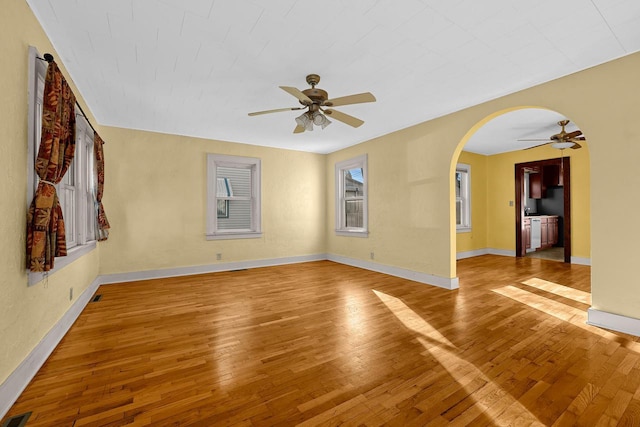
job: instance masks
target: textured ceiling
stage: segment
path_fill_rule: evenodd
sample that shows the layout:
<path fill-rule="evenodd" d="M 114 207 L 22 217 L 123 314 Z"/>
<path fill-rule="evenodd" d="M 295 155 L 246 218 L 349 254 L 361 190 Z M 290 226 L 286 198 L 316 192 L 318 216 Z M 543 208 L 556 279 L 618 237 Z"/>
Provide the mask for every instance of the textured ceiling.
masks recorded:
<path fill-rule="evenodd" d="M 635 52 L 640 50 L 640 0 L 360 0 L 354 1 L 326 0 L 319 2 L 296 0 L 120 0 L 98 1 L 66 0 L 27 0 L 99 123 L 105 125 L 323 153 L 330 152 Z M 306 89 L 305 75 L 312 73 L 321 75 L 320 87 L 334 97 L 369 91 L 376 96 L 377 102 L 336 108 L 366 121 L 359 129 L 336 121 L 325 129 L 293 135 L 297 110 L 252 117 L 247 112 L 300 106 L 295 98 L 277 87 L 281 85 Z"/>

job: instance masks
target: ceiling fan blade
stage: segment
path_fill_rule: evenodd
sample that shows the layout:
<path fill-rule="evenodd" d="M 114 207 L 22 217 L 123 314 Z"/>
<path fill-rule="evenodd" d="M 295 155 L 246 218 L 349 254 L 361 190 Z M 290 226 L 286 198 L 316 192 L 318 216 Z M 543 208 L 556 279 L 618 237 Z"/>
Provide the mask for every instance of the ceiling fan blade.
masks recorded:
<path fill-rule="evenodd" d="M 305 131 L 305 127 L 303 126 L 297 125 L 294 129 L 293 133 L 295 134 L 299 133 L 303 133 Z"/>
<path fill-rule="evenodd" d="M 557 141 L 549 141 L 542 144 L 535 145 L 530 147 L 524 148 L 524 150 L 527 150 L 535 148 L 549 144 L 556 142 Z"/>
<path fill-rule="evenodd" d="M 376 100 L 373 94 L 368 92 L 364 93 L 356 94 L 336 98 L 325 101 L 323 105 L 328 106 L 338 106 L 356 104 L 360 103 L 375 102 Z"/>
<path fill-rule="evenodd" d="M 519 139 L 516 141 L 523 142 L 539 142 L 546 141 L 547 143 L 551 142 L 555 142 L 553 140 L 545 139 Z"/>
<path fill-rule="evenodd" d="M 364 124 L 364 121 L 347 114 L 341 112 L 336 110 L 326 109 L 328 110 L 324 110 L 325 114 L 329 115 L 330 117 L 349 125 L 356 128 Z"/>
<path fill-rule="evenodd" d="M 570 140 L 573 142 L 578 141 L 586 141 L 586 138 L 584 136 L 580 136 L 580 137 L 571 138 Z"/>
<path fill-rule="evenodd" d="M 582 148 L 582 146 L 576 142 L 573 141 L 571 142 L 574 142 L 574 145 L 569 148 L 573 149 L 578 149 Z"/>
<path fill-rule="evenodd" d="M 273 113 L 286 111 L 299 110 L 305 108 L 303 107 L 293 107 L 291 108 L 283 108 L 270 110 L 248 113 L 249 116 L 253 116 Z"/>
<path fill-rule="evenodd" d="M 569 140 L 573 138 L 579 137 L 582 133 L 580 130 L 576 130 L 576 131 L 565 134 L 564 138 L 565 140 Z"/>
<path fill-rule="evenodd" d="M 282 89 L 295 97 L 305 105 L 309 105 L 313 103 L 313 101 L 306 95 L 301 91 L 298 89 L 294 87 L 282 86 L 278 86 Z"/>

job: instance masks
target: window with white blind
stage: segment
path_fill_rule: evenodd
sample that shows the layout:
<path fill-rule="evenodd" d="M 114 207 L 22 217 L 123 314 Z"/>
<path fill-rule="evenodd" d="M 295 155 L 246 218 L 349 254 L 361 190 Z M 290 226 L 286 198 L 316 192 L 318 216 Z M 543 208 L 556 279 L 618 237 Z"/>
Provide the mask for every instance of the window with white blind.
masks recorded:
<path fill-rule="evenodd" d="M 457 232 L 467 232 L 471 231 L 471 202 L 470 179 L 470 165 L 466 164 L 457 164 L 455 175 L 456 207 L 456 226 Z"/>
<path fill-rule="evenodd" d="M 351 159 L 336 163 L 335 167 L 336 195 L 336 234 L 345 236 L 368 237 L 368 231 L 367 174 L 367 154 Z"/>
<path fill-rule="evenodd" d="M 261 236 L 260 193 L 260 159 L 236 156 L 208 154 L 208 163 L 207 240 L 220 239 L 256 238 Z"/>

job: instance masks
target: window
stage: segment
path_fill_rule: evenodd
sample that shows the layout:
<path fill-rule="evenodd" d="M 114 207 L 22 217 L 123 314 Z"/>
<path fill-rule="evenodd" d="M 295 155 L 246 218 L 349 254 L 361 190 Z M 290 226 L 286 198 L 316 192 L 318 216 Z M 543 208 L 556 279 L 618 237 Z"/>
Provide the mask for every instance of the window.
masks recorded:
<path fill-rule="evenodd" d="M 68 256 L 56 259 L 55 268 L 49 272 L 50 274 L 73 261 L 95 247 L 96 214 L 95 209 L 95 184 L 96 176 L 94 168 L 93 131 L 87 121 L 80 115 L 76 116 L 76 150 L 74 158 L 66 174 L 56 188 L 65 223 Z M 29 207 L 33 199 L 39 180 L 35 170 L 35 162 L 37 158 L 41 135 L 44 88 L 47 66 L 46 62 L 37 59 L 38 54 L 35 48 L 29 47 L 29 102 L 28 125 L 28 154 L 27 175 L 28 179 L 27 202 Z M 35 283 L 43 278 L 43 273 L 29 273 L 29 284 Z"/>
<path fill-rule="evenodd" d="M 336 234 L 340 235 L 349 236 L 367 237 L 368 233 L 367 172 L 367 155 L 363 155 L 352 159 L 337 163 L 335 167 L 336 193 Z"/>
<path fill-rule="evenodd" d="M 261 160 L 256 158 L 222 155 L 208 154 L 208 166 L 207 240 L 222 239 L 254 238 L 261 237 L 261 213 L 260 192 Z"/>
<path fill-rule="evenodd" d="M 467 232 L 471 231 L 471 203 L 470 180 L 470 165 L 464 164 L 457 164 L 455 175 L 456 207 L 456 228 L 458 232 Z"/>

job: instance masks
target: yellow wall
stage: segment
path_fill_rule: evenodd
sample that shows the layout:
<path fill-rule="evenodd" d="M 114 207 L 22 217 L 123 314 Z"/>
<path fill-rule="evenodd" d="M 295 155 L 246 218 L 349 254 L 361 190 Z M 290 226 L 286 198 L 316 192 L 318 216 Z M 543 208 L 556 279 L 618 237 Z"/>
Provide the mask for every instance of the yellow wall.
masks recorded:
<path fill-rule="evenodd" d="M 470 165 L 471 169 L 471 232 L 460 232 L 456 234 L 456 253 L 486 249 L 489 247 L 487 243 L 487 210 L 490 187 L 488 185 L 487 165 L 488 157 L 483 155 L 463 151 L 456 163 L 462 163 Z"/>
<path fill-rule="evenodd" d="M 488 235 L 488 248 L 515 251 L 515 206 L 509 206 L 509 201 L 515 201 L 515 185 L 514 164 L 560 157 L 560 151 L 549 146 L 545 146 L 529 150 L 521 150 L 487 157 L 488 163 L 488 202 L 487 213 Z M 563 156 L 571 158 L 571 201 L 572 223 L 572 257 L 590 258 L 590 195 L 589 152 L 588 147 L 585 142 L 580 150 L 564 150 Z"/>
<path fill-rule="evenodd" d="M 49 277 L 48 281 L 38 283 L 28 287 L 25 259 L 25 239 L 27 204 L 27 109 L 28 49 L 30 45 L 34 46 L 43 54 L 47 52 L 57 55 L 25 1 L 4 2 L 0 16 L 0 56 L 2 63 L 0 70 L 0 91 L 2 98 L 0 109 L 0 203 L 0 299 L 2 306 L 0 314 L 0 384 L 4 381 L 70 307 L 69 288 L 73 287 L 75 299 L 91 284 L 98 274 L 99 250 L 94 251 Z M 59 63 L 64 74 L 68 76 L 63 64 Z M 74 86 L 74 93 L 80 94 Z M 83 109 L 90 113 L 84 104 Z"/>
<path fill-rule="evenodd" d="M 441 142 L 447 130 L 436 123 L 425 132 L 422 126 L 413 127 L 328 155 L 326 171 L 328 195 L 327 200 L 327 253 L 359 260 L 370 260 L 370 252 L 374 252 L 377 263 L 448 278 L 451 273 L 449 262 L 451 243 L 448 238 L 449 222 L 450 164 L 441 160 L 451 156 L 450 150 Z M 369 238 L 335 236 L 335 163 L 368 153 L 368 172 Z"/>
<path fill-rule="evenodd" d="M 107 142 L 105 150 L 106 175 L 104 203 L 113 230 L 108 241 L 101 246 L 100 274 L 123 273 L 241 261 L 324 254 L 325 213 L 322 207 L 326 196 L 324 176 L 325 156 L 316 154 L 194 138 L 115 128 L 105 128 L 101 135 Z M 219 240 L 209 241 L 205 240 L 206 224 L 206 153 L 213 153 L 257 157 L 261 159 L 262 180 L 262 237 L 254 239 Z M 216 261 L 216 253 L 222 253 L 222 261 Z"/>
<path fill-rule="evenodd" d="M 444 277 L 455 277 L 456 236 L 453 185 L 453 173 L 460 151 L 474 130 L 499 112 L 533 105 L 554 110 L 572 119 L 589 138 L 591 195 L 578 193 L 576 202 L 582 207 L 591 205 L 591 217 L 575 218 L 574 227 L 587 231 L 591 222 L 591 244 L 587 232 L 576 233 L 574 255 L 588 257 L 591 247 L 593 307 L 608 312 L 640 318 L 640 294 L 635 287 L 636 278 L 632 268 L 640 254 L 637 244 L 640 232 L 630 224 L 630 219 L 640 207 L 640 200 L 628 197 L 628 189 L 638 188 L 640 180 L 635 164 L 640 156 L 640 128 L 636 124 L 640 109 L 640 80 L 637 76 L 640 65 L 640 52 L 563 78 L 401 130 L 329 155 L 327 166 L 327 189 L 334 187 L 333 164 L 363 153 L 369 154 L 369 178 L 370 239 L 335 237 L 333 222 L 327 226 L 327 252 L 366 261 L 371 250 L 375 249 L 377 262 Z M 513 184 L 497 182 L 500 188 L 488 202 L 488 209 L 508 202 L 504 195 L 514 193 Z M 495 240 L 488 241 L 489 245 L 512 247 L 514 239 L 506 232 Z M 495 220 L 513 222 L 514 214 L 501 206 Z M 331 219 L 334 205 L 333 192 L 329 191 L 327 214 Z M 585 168 L 575 180 L 590 181 Z M 496 227 L 489 225 L 488 237 Z"/>
<path fill-rule="evenodd" d="M 368 141 L 325 156 L 110 128 L 99 129 L 106 142 L 107 173 L 104 202 L 113 228 L 109 242 L 49 278 L 49 282 L 27 287 L 24 260 L 26 203 L 27 51 L 29 44 L 57 55 L 24 1 L 5 2 L 0 19 L 0 54 L 5 61 L 0 69 L 1 115 L 0 136 L 0 237 L 0 298 L 3 304 L 0 318 L 0 382 L 9 375 L 69 307 L 69 286 L 79 295 L 97 275 L 214 263 L 214 253 L 223 253 L 223 261 L 284 257 L 326 252 L 366 261 L 372 251 L 379 263 L 448 278 L 455 277 L 456 234 L 453 193 L 453 171 L 464 142 L 474 130 L 496 112 L 531 105 L 549 108 L 571 118 L 589 138 L 591 187 L 575 200 L 574 212 L 587 206 L 590 198 L 591 215 L 573 219 L 575 228 L 587 230 L 591 222 L 591 244 L 587 233 L 574 233 L 575 256 L 587 256 L 591 247 L 593 307 L 600 310 L 640 318 L 640 298 L 634 266 L 640 254 L 640 229 L 632 224 L 634 213 L 640 211 L 640 199 L 628 196 L 640 185 L 636 164 L 640 154 L 640 127 L 635 125 L 640 114 L 640 53 Z M 204 241 L 205 154 L 209 152 L 252 156 L 263 158 L 263 238 L 249 241 Z M 366 239 L 334 236 L 334 163 L 367 152 L 369 173 L 370 236 Z M 514 186 L 493 180 L 503 186 L 487 197 L 487 219 L 495 212 L 495 221 L 514 218 L 505 207 Z M 514 239 L 496 229 L 495 224 L 487 223 L 487 245 L 509 248 Z M 589 181 L 586 167 L 575 180 Z M 491 165 L 487 164 L 487 181 L 492 182 Z"/>

